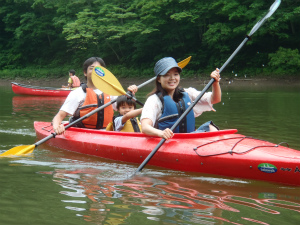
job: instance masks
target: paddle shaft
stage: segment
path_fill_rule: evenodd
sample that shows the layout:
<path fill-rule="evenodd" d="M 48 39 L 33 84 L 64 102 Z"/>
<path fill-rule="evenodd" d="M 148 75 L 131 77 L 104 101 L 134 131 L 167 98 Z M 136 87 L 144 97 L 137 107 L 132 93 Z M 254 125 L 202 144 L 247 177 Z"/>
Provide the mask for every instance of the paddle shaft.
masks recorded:
<path fill-rule="evenodd" d="M 69 123 L 66 127 L 65 125 L 65 129 L 67 129 L 72 126 L 80 122 L 85 119 L 101 110 L 110 105 L 116 102 L 116 100 L 117 99 L 113 100 L 92 111 L 76 120 L 71 123 Z M 36 147 L 41 144 L 56 136 L 57 135 L 54 131 L 54 133 L 52 133 L 48 136 L 42 139 L 34 144 L 35 146 Z M 150 83 L 151 82 L 157 78 L 155 77 L 154 77 L 149 80 L 139 85 L 138 88 L 140 88 Z"/>
<path fill-rule="evenodd" d="M 272 5 L 269 10 L 269 11 L 265 16 L 264 18 L 257 22 L 253 28 L 252 29 L 249 35 L 246 35 L 246 37 L 242 42 L 227 60 L 220 69 L 218 73 L 221 73 L 229 63 L 231 61 L 244 45 L 250 38 L 253 33 L 257 31 L 267 18 L 268 18 L 275 12 L 278 7 L 280 3 L 280 0 L 276 0 Z M 173 132 L 175 129 L 193 108 L 215 81 L 213 77 L 201 92 L 196 98 L 194 101 L 188 108 L 179 118 L 175 123 L 171 128 L 170 128 Z M 162 139 L 158 144 L 147 157 L 141 164 L 135 172 L 134 174 L 141 171 L 154 155 L 164 143 L 167 139 Z"/>

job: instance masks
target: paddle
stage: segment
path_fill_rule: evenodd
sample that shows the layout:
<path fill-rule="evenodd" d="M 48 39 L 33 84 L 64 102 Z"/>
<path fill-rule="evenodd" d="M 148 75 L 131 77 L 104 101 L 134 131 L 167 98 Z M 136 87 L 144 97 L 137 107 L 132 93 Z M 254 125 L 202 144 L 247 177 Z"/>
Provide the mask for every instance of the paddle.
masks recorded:
<path fill-rule="evenodd" d="M 113 96 L 126 95 L 129 97 L 133 98 L 136 102 L 142 106 L 144 105 L 133 96 L 129 94 L 131 93 L 126 93 L 122 86 L 113 74 L 105 68 L 101 66 L 96 66 L 92 73 L 92 80 L 95 86 L 100 90 L 105 93 Z"/>
<path fill-rule="evenodd" d="M 262 19 L 258 21 L 252 29 L 250 33 L 248 34 L 244 40 L 233 53 L 224 64 L 220 69 L 219 72 L 221 73 L 223 70 L 238 52 L 243 46 L 250 38 L 262 25 L 277 9 L 279 6 L 281 2 L 281 0 L 275 0 L 275 1 L 270 8 L 268 12 Z M 201 98 L 204 94 L 211 86 L 214 82 L 214 78 L 213 77 L 210 81 L 196 98 L 193 103 L 188 108 L 180 117 L 176 122 L 171 128 L 172 131 L 176 130 L 175 129 L 179 124 L 193 108 Z M 136 173 L 141 171 L 154 155 L 163 144 L 166 140 L 167 139 L 162 139 L 158 144 L 147 157 L 138 168 L 133 175 L 137 174 Z"/>
<path fill-rule="evenodd" d="M 48 136 L 32 145 L 18 146 L 11 149 L 1 154 L 0 156 L 1 156 L 22 155 L 31 153 L 37 146 L 56 136 L 56 132 L 52 133 Z M 67 129 L 72 126 L 87 118 L 95 113 L 116 102 L 116 99 L 115 99 L 111 101 L 94 110 L 82 117 L 65 126 L 65 129 Z M 145 85 L 149 83 L 149 81 L 147 81 L 137 87 L 140 88 Z"/>
<path fill-rule="evenodd" d="M 97 88 L 103 92 L 113 96 L 126 95 L 133 98 L 136 102 L 143 106 L 143 103 L 140 102 L 128 92 L 125 92 L 125 91 L 122 86 L 119 82 L 106 68 L 99 66 L 95 68 L 95 69 L 92 73 L 92 80 L 94 84 Z M 184 68 L 189 62 L 191 58 L 191 56 L 190 56 L 178 63 L 178 67 Z M 147 82 L 149 83 L 156 79 L 156 77 L 154 77 Z"/>
<path fill-rule="evenodd" d="M 101 80 L 106 80 L 105 85 L 97 80 L 95 80 L 95 86 L 100 90 L 101 87 L 102 91 L 108 94 L 113 95 L 107 92 L 114 90 L 115 97 L 121 95 L 125 92 L 118 80 L 117 80 L 111 72 L 106 69 L 102 67 L 101 67 L 104 73 L 105 74 L 102 74 L 103 79 Z M 7 156 L 18 155 L 22 155 L 32 153 L 33 150 L 39 145 L 56 136 L 55 132 L 50 135 L 32 145 L 25 145 L 17 146 L 1 154 L 0 157 Z M 116 99 L 115 99 L 94 110 L 82 117 L 65 126 L 65 130 L 72 126 L 87 118 L 95 113 L 116 102 Z M 191 57 L 189 57 L 179 63 L 178 62 L 178 66 L 180 64 L 181 68 L 185 67 L 188 63 L 189 62 Z M 138 86 L 138 88 L 140 88 L 148 84 L 157 78 L 155 77 Z M 115 92 L 115 91 L 116 90 L 121 90 L 117 92 Z M 97 73 L 95 72 L 93 71 L 93 73 Z"/>

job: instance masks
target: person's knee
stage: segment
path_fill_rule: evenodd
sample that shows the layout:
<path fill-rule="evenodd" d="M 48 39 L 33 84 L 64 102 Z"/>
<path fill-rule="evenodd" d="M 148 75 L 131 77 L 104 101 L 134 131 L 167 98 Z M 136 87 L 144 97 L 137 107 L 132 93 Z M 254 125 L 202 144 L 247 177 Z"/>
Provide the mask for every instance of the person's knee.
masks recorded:
<path fill-rule="evenodd" d="M 209 124 L 209 129 L 210 133 L 212 131 L 218 131 L 220 129 L 218 129 L 213 125 Z"/>
<path fill-rule="evenodd" d="M 209 125 L 209 130 L 212 131 L 216 131 L 220 130 L 218 126 L 217 126 L 211 121 Z"/>

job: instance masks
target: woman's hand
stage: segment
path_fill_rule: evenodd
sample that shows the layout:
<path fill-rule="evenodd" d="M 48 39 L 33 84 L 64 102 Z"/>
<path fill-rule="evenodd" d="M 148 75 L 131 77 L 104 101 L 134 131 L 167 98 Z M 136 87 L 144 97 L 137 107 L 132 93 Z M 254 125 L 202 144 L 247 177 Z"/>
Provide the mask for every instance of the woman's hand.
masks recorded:
<path fill-rule="evenodd" d="M 219 103 L 221 100 L 221 90 L 219 81 L 221 80 L 219 70 L 217 67 L 216 70 L 212 72 L 210 76 L 211 76 L 211 78 L 215 79 L 215 81 L 212 86 L 212 88 L 211 103 L 214 104 Z"/>
<path fill-rule="evenodd" d="M 168 128 L 164 129 L 166 130 L 160 130 L 159 137 L 163 138 L 167 140 L 173 137 L 174 135 L 174 133 Z"/>
<path fill-rule="evenodd" d="M 211 73 L 210 77 L 215 79 L 216 82 L 219 82 L 221 78 L 220 77 L 219 70 L 217 67 L 216 70 Z"/>
<path fill-rule="evenodd" d="M 152 121 L 149 118 L 145 118 L 141 120 L 142 132 L 145 134 L 153 136 L 157 136 L 163 138 L 167 140 L 173 137 L 174 135 L 174 133 L 168 128 L 164 130 L 160 130 L 153 127 Z"/>

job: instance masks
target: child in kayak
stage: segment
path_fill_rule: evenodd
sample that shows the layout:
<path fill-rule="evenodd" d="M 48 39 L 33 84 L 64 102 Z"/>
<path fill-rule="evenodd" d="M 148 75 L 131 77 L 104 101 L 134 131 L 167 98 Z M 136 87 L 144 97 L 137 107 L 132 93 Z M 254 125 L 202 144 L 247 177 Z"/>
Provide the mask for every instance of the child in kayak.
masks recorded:
<path fill-rule="evenodd" d="M 71 89 L 73 88 L 80 87 L 80 80 L 76 75 L 76 71 L 72 69 L 69 72 L 69 74 L 68 85 L 66 86 L 63 85 L 62 88 L 67 88 Z"/>
<path fill-rule="evenodd" d="M 117 98 L 117 110 L 120 114 L 116 117 L 114 117 L 113 122 L 112 122 L 107 126 L 106 130 L 114 131 L 131 132 L 141 132 L 141 127 L 140 122 L 137 117 L 142 112 L 142 108 L 138 109 L 136 109 L 136 102 L 124 95 L 122 95 Z"/>
<path fill-rule="evenodd" d="M 179 87 L 181 69 L 173 57 L 165 57 L 157 62 L 155 65 L 154 70 L 156 77 L 156 87 L 149 95 L 143 108 L 141 118 L 142 132 L 148 135 L 157 136 L 166 139 L 166 140 L 173 137 L 174 133 L 182 133 L 199 132 L 214 131 L 218 130 L 218 127 L 214 125 L 212 121 L 209 121 L 202 125 L 195 131 L 195 117 L 199 116 L 206 111 L 215 111 L 212 105 L 221 102 L 221 89 L 219 84 L 220 78 L 219 69 L 217 69 L 211 73 L 210 77 L 216 79 L 212 86 L 212 92 L 205 93 L 193 109 L 187 115 L 177 127 L 174 132 L 170 129 L 172 126 L 182 114 L 196 98 L 201 92 L 191 87 L 190 88 L 184 89 Z"/>

